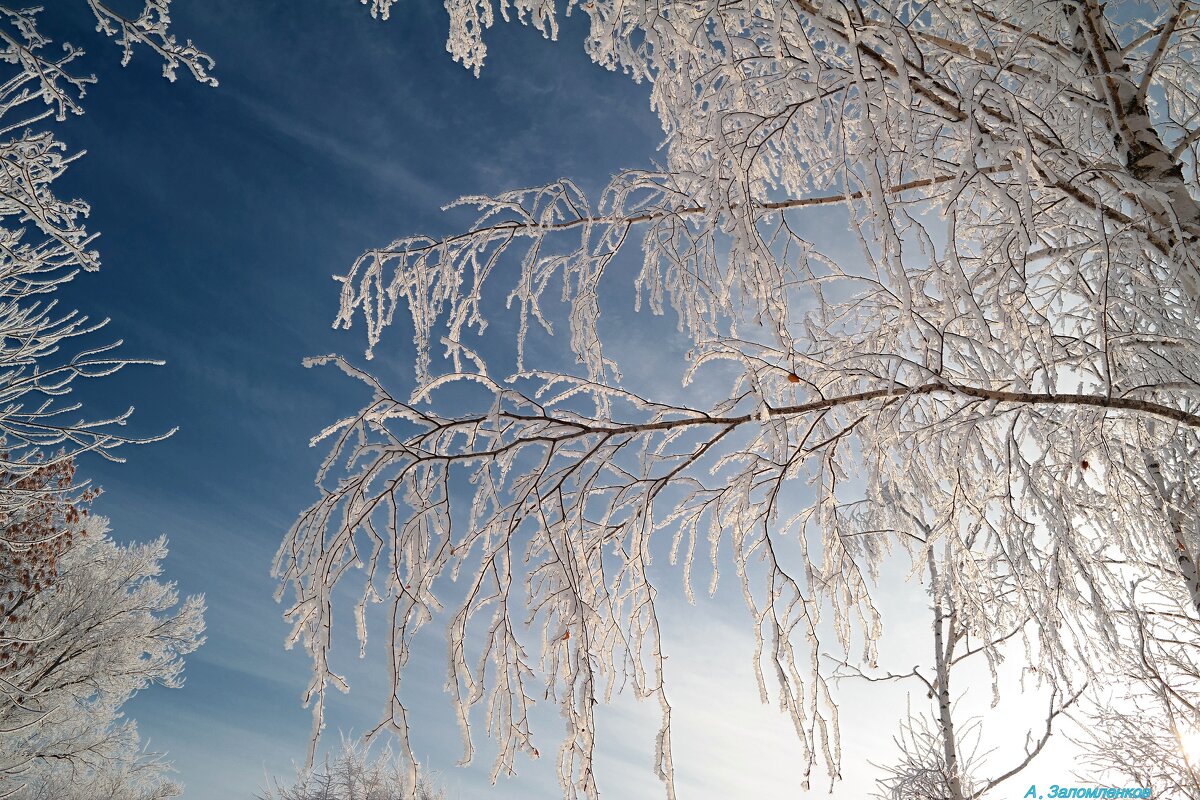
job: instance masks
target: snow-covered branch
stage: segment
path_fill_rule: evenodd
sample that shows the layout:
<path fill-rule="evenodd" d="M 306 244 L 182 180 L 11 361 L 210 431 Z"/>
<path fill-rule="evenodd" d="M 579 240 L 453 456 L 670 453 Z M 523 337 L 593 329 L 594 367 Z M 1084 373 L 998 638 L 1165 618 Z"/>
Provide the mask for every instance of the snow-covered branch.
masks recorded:
<path fill-rule="evenodd" d="M 365 566 L 358 632 L 375 600 L 389 603 L 392 699 L 384 723 L 408 735 L 399 685 L 415 630 L 438 619 L 450 576 L 470 576 L 447 626 L 451 693 L 465 727 L 470 707 L 487 699 L 489 731 L 500 741 L 495 774 L 513 769 L 515 752 L 535 754 L 528 712 L 539 677 L 569 723 L 559 768 L 566 794 L 595 796 L 593 704 L 621 679 L 664 709 L 656 759 L 670 795 L 669 718 L 652 556 L 681 561 L 689 597 L 696 546 L 707 549 L 714 574 L 734 568 L 753 621 L 762 694 L 773 684 L 802 741 L 805 767 L 838 775 L 837 708 L 818 655 L 822 643 L 862 648 L 870 665 L 882 625 L 871 587 L 894 549 L 949 547 L 942 600 L 961 626 L 988 642 L 1026 619 L 1040 668 L 1055 680 L 1096 673 L 1089 655 L 1128 640 L 1124 568 L 1166 577 L 1161 592 L 1188 603 L 1200 546 L 1196 459 L 1200 444 L 1200 233 L 1195 132 L 1200 121 L 1200 30 L 1191 4 L 1002 0 L 957 4 L 744 0 L 707 4 L 597 1 L 566 6 L 591 21 L 585 47 L 598 63 L 645 80 L 665 133 L 663 166 L 619 173 L 592 199 L 570 180 L 460 201 L 478 216 L 450 237 L 409 236 L 364 254 L 341 279 L 341 327 L 363 319 L 369 356 L 380 348 L 389 325 L 411 330 L 415 384 L 393 392 L 343 359 L 333 361 L 371 387 L 371 403 L 324 432 L 333 446 L 319 477 L 320 495 L 282 544 L 276 570 L 297 595 L 287 614 L 313 657 L 317 729 L 330 670 L 334 587 Z M 477 69 L 497 10 L 556 35 L 553 3 L 450 1 L 450 53 Z M 674 365 L 613 335 L 614 303 L 632 287 L 634 309 L 673 317 L 688 350 Z M 654 359 L 650 379 L 621 371 L 632 359 Z M 516 334 L 504 341 L 488 325 L 511 312 Z M 565 325 L 569 351 L 560 358 L 548 344 Z M 844 237 L 831 232 L 831 211 L 843 213 Z M 976 590 L 1000 579 L 1003 592 Z"/>

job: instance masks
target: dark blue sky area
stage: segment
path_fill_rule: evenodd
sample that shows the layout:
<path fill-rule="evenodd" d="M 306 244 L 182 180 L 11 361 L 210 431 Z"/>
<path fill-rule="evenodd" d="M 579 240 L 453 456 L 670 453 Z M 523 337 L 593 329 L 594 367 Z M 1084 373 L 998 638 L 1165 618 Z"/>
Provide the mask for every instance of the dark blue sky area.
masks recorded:
<path fill-rule="evenodd" d="M 55 187 L 62 194 L 88 200 L 104 264 L 101 273 L 79 277 L 63 294 L 62 303 L 112 321 L 106 335 L 126 340 L 125 355 L 167 360 L 162 368 L 138 368 L 79 389 L 93 414 L 137 406 L 132 430 L 146 435 L 181 426 L 168 442 L 126 450 L 124 466 L 86 458 L 81 469 L 106 490 L 95 508 L 110 519 L 118 539 L 145 540 L 165 532 L 173 548 L 165 570 L 184 592 L 208 595 L 208 643 L 188 661 L 187 686 L 181 691 L 149 690 L 129 706 L 151 748 L 170 753 L 192 800 L 252 797 L 266 771 L 280 772 L 305 753 L 310 721 L 299 700 L 309 673 L 304 653 L 282 651 L 285 627 L 268 572 L 276 546 L 298 512 L 315 498 L 311 480 L 324 451 L 307 447 L 308 437 L 364 400 L 353 383 L 333 370 L 304 370 L 302 357 L 334 351 L 357 356 L 365 347 L 363 330 L 331 331 L 338 293 L 332 280 L 362 251 L 408 233 L 446 231 L 469 217 L 441 214 L 438 207 L 462 194 L 498 191 L 570 176 L 593 189 L 617 168 L 646 166 L 660 135 L 646 102 L 647 88 L 590 64 L 582 50 L 580 26 L 568 19 L 557 45 L 520 25 L 502 25 L 489 36 L 490 62 L 477 80 L 444 52 L 446 13 L 434 4 L 411 2 L 395 6 L 391 22 L 381 23 L 353 1 L 175 0 L 174 30 L 214 56 L 221 85 L 215 91 L 183 77 L 172 86 L 151 53 L 143 50 L 122 70 L 117 48 L 94 32 L 84 3 L 58 1 L 43 16 L 43 29 L 55 42 L 70 41 L 89 51 L 82 68 L 100 78 L 85 99 L 86 115 L 59 128 L 70 147 L 89 151 Z M 330 740 L 339 727 L 360 733 L 375 723 L 376 711 L 367 698 L 332 696 Z M 461 751 L 453 725 L 433 733 L 423 748 L 437 767 L 448 767 Z M 467 797 L 485 780 L 490 760 L 485 751 L 476 768 L 448 780 Z M 495 796 L 554 795 L 552 778 L 535 773 L 532 784 L 512 784 Z M 430 687 L 440 685 L 445 666 L 432 660 Z M 405 353 L 403 335 L 392 337 L 391 355 Z"/>

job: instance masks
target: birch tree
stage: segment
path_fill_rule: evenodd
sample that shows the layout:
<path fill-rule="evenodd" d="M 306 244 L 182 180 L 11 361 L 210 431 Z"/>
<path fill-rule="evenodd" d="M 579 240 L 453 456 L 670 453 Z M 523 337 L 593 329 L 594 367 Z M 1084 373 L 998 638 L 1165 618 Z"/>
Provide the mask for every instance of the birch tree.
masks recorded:
<path fill-rule="evenodd" d="M 105 377 L 132 363 L 148 363 L 116 354 L 118 343 L 96 343 L 94 335 L 106 323 L 58 306 L 53 294 L 82 271 L 95 271 L 101 262 L 93 233 L 83 225 L 90 209 L 86 201 L 59 196 L 54 183 L 78 157 L 56 134 L 57 125 L 83 112 L 83 97 L 94 78 L 78 69 L 84 51 L 71 43 L 55 44 L 39 27 L 39 8 L 0 4 L 0 451 L 0 470 L 19 478 L 47 465 L 89 451 L 120 460 L 113 451 L 121 445 L 162 437 L 133 437 L 121 430 L 133 409 L 111 418 L 87 418 L 79 405 L 63 401 L 78 379 Z M 202 82 L 214 84 L 211 60 L 190 41 L 180 42 L 170 31 L 170 0 L 147 0 L 141 14 L 128 18 L 101 0 L 80 0 L 78 10 L 95 18 L 97 30 L 119 44 L 126 64 L 136 47 L 143 47 L 162 59 L 164 76 L 173 80 L 181 68 Z M 0 512 L 11 516 L 37 500 L 8 486 L 0 495 Z"/>
<path fill-rule="evenodd" d="M 139 790 L 154 798 L 175 783 L 166 780 L 162 767 L 141 755 L 134 723 L 123 718 L 121 707 L 138 691 L 155 684 L 176 688 L 182 684 L 183 657 L 203 643 L 203 597 L 190 597 L 180 603 L 174 585 L 157 580 L 166 551 L 165 539 L 142 545 L 119 546 L 108 537 L 104 518 L 81 516 L 70 528 L 71 545 L 57 557 L 54 578 L 45 587 L 19 595 L 19 610 L 8 613 L 0 627 L 0 769 L 0 797 L 36 798 L 58 786 L 91 787 L 92 797 L 103 797 L 105 785 L 134 797 Z"/>
<path fill-rule="evenodd" d="M 1006 615 L 1007 632 L 981 639 L 974 635 L 974 625 L 956 608 L 956 600 L 947 578 L 954 566 L 949 541 L 945 541 L 942 558 L 935 557 L 932 549 L 924 548 L 928 596 L 931 602 L 932 669 L 922 669 L 920 665 L 903 674 L 862 669 L 843 661 L 834 677 L 853 678 L 896 685 L 916 683 L 927 704 L 909 694 L 908 710 L 893 740 L 900 754 L 897 760 L 882 767 L 877 796 L 885 800 L 979 800 L 1026 769 L 1041 753 L 1054 733 L 1058 718 L 1075 705 L 1087 684 L 1073 690 L 1068 681 L 1041 680 L 1035 667 L 1032 675 L 1021 674 L 1021 688 L 1043 688 L 1049 683 L 1049 702 L 1043 722 L 1027 731 L 1021 751 L 997 768 L 992 750 L 984 750 L 985 720 L 977 716 L 964 719 L 959 702 L 965 694 L 964 668 L 984 659 L 991 679 L 991 719 L 1005 717 L 997 708 L 1002 703 L 1000 665 L 1014 653 L 1027 655 L 1029 616 L 1024 614 Z M 984 590 L 990 594 L 989 604 L 1001 614 L 1011 585 L 1001 575 L 990 576 Z M 1035 686 L 1026 687 L 1027 677 Z"/>
<path fill-rule="evenodd" d="M 410 747 L 401 683 L 415 632 L 433 620 L 446 626 L 451 695 L 472 757 L 471 709 L 482 702 L 498 751 L 492 776 L 513 771 L 517 754 L 538 755 L 527 713 L 535 697 L 554 698 L 567 724 L 557 763 L 565 795 L 596 797 L 594 704 L 620 684 L 661 707 L 655 766 L 672 798 L 671 715 L 652 558 L 681 563 L 688 589 L 698 549 L 741 584 L 756 641 L 759 684 L 793 719 L 805 771 L 838 775 L 837 709 L 818 656 L 824 648 L 858 649 L 870 665 L 882 626 L 871 583 L 911 524 L 889 498 L 914 497 L 930 531 L 923 548 L 951 542 L 957 556 L 945 592 L 985 639 L 998 631 L 975 591 L 998 558 L 1051 675 L 1089 668 L 1088 650 L 1116 646 L 1122 617 L 1109 600 L 1125 591 L 1117 560 L 1171 577 L 1165 589 L 1200 609 L 1198 508 L 1200 262 L 1198 8 L 1193 2 L 982 0 L 948 3 L 809 0 L 486 2 L 449 0 L 451 56 L 478 72 L 497 10 L 554 37 L 564 10 L 587 17 L 586 50 L 597 63 L 645 82 L 664 131 L 664 166 L 620 172 L 593 198 L 570 180 L 459 201 L 477 214 L 458 234 L 406 237 L 368 251 L 341 275 L 340 327 L 363 326 L 370 358 L 392 325 L 412 335 L 413 384 L 391 387 L 345 356 L 322 357 L 365 384 L 372 400 L 315 438 L 332 444 L 317 480 L 321 494 L 284 539 L 275 570 L 295 596 L 286 614 L 313 659 L 314 736 L 320 729 L 327 684 L 345 685 L 330 665 L 335 585 L 359 582 L 358 635 L 365 640 L 367 607 L 384 602 L 392 698 L 379 723 Z M 639 312 L 672 317 L 689 348 L 672 386 L 624 379 L 609 320 L 630 285 Z M 830 245 L 808 221 L 816 208 L 841 212 L 853 253 Z M 509 350 L 487 326 L 496 313 L 516 318 Z M 445 618 L 440 614 L 451 576 L 467 585 Z M 553 354 L 551 333 L 565 325 L 564 359 Z M 370 0 L 373 13 L 387 17 L 392 0 Z"/>
<path fill-rule="evenodd" d="M 101 262 L 93 233 L 83 225 L 90 209 L 85 201 L 62 196 L 54 184 L 78 157 L 56 133 L 59 124 L 83 112 L 83 97 L 95 78 L 79 70 L 84 51 L 71 43 L 55 43 L 41 27 L 40 8 L 0 3 L 0 797 L 154 800 L 178 795 L 182 787 L 167 778 L 165 765 L 141 752 L 134 724 L 122 719 L 120 708 L 136 691 L 153 683 L 179 685 L 182 657 L 201 643 L 202 599 L 190 598 L 177 610 L 174 587 L 155 580 L 166 551 L 163 539 L 146 546 L 117 547 L 107 536 L 103 520 L 88 518 L 82 505 L 96 493 L 75 478 L 75 456 L 90 451 L 118 461 L 117 447 L 163 437 L 134 437 L 121 431 L 133 409 L 111 418 L 90 417 L 67 399 L 76 380 L 105 377 L 137 361 L 115 353 L 120 342 L 97 345 L 94 336 L 106 323 L 58 306 L 55 291 L 84 271 L 95 271 Z M 82 0 L 72 5 L 94 20 L 97 32 L 118 44 L 125 64 L 139 47 L 154 53 L 170 81 L 182 70 L 213 86 L 212 60 L 190 41 L 180 42 L 170 30 L 170 0 L 146 0 L 142 12 L 130 17 L 101 0 Z"/>

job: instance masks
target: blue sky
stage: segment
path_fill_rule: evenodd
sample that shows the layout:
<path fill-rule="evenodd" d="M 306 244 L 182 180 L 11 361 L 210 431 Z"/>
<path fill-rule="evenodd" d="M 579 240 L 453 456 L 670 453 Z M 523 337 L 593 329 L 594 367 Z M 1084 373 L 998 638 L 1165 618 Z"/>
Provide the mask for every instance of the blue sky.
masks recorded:
<path fill-rule="evenodd" d="M 165 570 L 184 593 L 204 593 L 208 600 L 208 643 L 189 659 L 184 690 L 147 690 L 128 707 L 153 749 L 169 753 L 192 800 L 251 797 L 267 773 L 286 772 L 306 751 L 310 720 L 299 701 L 309 674 L 305 655 L 282 649 L 286 632 L 269 573 L 276 546 L 296 515 L 314 499 L 313 476 L 324 452 L 307 447 L 309 437 L 364 399 L 356 386 L 335 370 L 304 370 L 302 357 L 334 351 L 357 356 L 366 346 L 363 331 L 334 332 L 337 290 L 331 279 L 364 250 L 408 233 L 448 231 L 461 219 L 437 210 L 456 196 L 533 185 L 567 175 L 594 189 L 618 168 L 644 166 L 653 156 L 660 132 L 644 87 L 590 64 L 580 46 L 580 28 L 567 20 L 557 45 L 518 25 L 502 25 L 489 36 L 490 61 L 477 80 L 444 53 L 445 17 L 436 4 L 403 2 L 383 24 L 351 0 L 175 0 L 174 29 L 215 57 L 220 88 L 164 81 L 150 52 L 121 69 L 118 50 L 93 32 L 82 2 L 55 2 L 42 23 L 49 36 L 83 46 L 100 83 L 88 91 L 85 116 L 70 120 L 59 133 L 72 147 L 89 151 L 59 183 L 59 192 L 88 199 L 105 267 L 67 287 L 62 301 L 111 322 L 107 335 L 125 340 L 127 355 L 165 359 L 166 367 L 134 369 L 79 390 L 96 413 L 135 405 L 134 429 L 146 435 L 181 426 L 171 440 L 125 452 L 127 465 L 85 460 L 82 471 L 106 490 L 96 505 L 120 539 L 145 540 L 165 532 L 173 548 Z M 731 587 L 694 610 L 675 602 L 676 627 L 678 773 L 684 797 L 797 796 L 796 749 L 783 716 L 756 701 L 745 612 Z M 450 769 L 462 751 L 442 688 L 444 669 L 437 646 L 411 663 L 419 753 L 458 797 L 554 797 L 557 791 L 548 757 L 485 793 L 491 758 L 486 746 L 470 770 Z M 602 715 L 601 785 L 617 797 L 661 797 L 650 767 L 655 709 L 621 701 Z M 866 760 L 886 761 L 891 721 L 903 711 L 903 693 L 852 698 L 846 715 L 889 720 L 889 726 L 847 730 L 847 798 L 869 789 Z M 374 725 L 382 670 L 353 660 L 357 647 L 346 647 L 343 667 L 353 680 L 350 696 L 330 695 L 329 738 Z M 397 378 L 404 367 L 404 337 L 394 335 L 379 368 Z M 919 618 L 923 600 L 895 594 L 903 617 Z M 552 715 L 543 723 L 545 741 L 553 743 L 558 724 Z M 1064 768 L 1049 772 L 1066 784 Z"/>

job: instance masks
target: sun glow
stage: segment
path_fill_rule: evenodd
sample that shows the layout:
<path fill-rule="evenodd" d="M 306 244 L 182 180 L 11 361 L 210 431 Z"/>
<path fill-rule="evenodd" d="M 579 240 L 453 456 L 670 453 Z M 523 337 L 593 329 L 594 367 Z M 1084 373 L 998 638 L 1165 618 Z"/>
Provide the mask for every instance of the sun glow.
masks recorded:
<path fill-rule="evenodd" d="M 1178 738 L 1183 755 L 1188 764 L 1194 766 L 1200 766 L 1200 730 L 1186 730 L 1179 733 Z"/>

